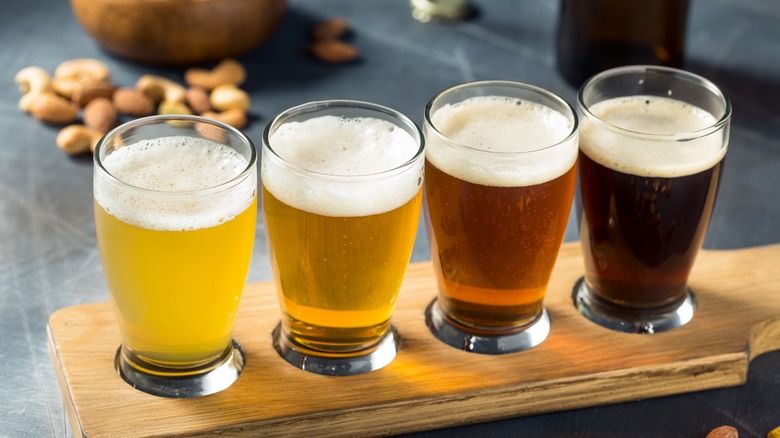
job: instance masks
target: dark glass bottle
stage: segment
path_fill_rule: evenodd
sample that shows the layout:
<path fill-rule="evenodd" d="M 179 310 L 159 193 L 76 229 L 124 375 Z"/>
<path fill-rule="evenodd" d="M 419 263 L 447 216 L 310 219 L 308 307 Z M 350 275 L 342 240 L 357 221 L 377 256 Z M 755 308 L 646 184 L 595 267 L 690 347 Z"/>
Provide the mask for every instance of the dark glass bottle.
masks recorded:
<path fill-rule="evenodd" d="M 684 53 L 688 0 L 561 0 L 557 40 L 557 55 L 558 69 L 566 80 L 575 87 L 579 87 L 587 78 L 601 71 L 621 65 L 644 64 L 681 67 Z"/>

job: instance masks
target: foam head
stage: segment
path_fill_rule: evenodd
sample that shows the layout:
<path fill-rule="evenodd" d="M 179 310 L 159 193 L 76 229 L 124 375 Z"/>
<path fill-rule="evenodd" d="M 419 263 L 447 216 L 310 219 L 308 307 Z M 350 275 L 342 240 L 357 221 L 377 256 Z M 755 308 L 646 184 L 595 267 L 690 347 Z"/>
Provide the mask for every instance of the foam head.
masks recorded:
<path fill-rule="evenodd" d="M 537 185 L 554 179 L 570 170 L 576 161 L 577 151 L 576 134 L 572 135 L 573 124 L 565 115 L 545 105 L 518 98 L 498 96 L 480 96 L 470 98 L 454 104 L 446 104 L 435 111 L 431 117 L 433 127 L 441 136 L 431 132 L 431 127 L 426 126 L 426 137 L 427 143 L 426 158 L 439 169 L 449 174 L 476 184 L 507 187 Z"/>
<path fill-rule="evenodd" d="M 119 183 L 96 171 L 94 183 L 95 199 L 105 211 L 123 221 L 139 227 L 156 230 L 191 230 L 216 226 L 240 214 L 253 202 L 256 189 L 256 174 L 252 173 L 245 179 L 223 189 L 208 190 L 229 182 L 246 170 L 249 162 L 245 157 L 227 146 L 202 138 L 179 136 L 172 136 L 140 141 L 117 149 L 103 159 L 102 164 L 109 174 L 123 183 Z"/>
<path fill-rule="evenodd" d="M 302 210 L 329 216 L 360 216 L 383 213 L 402 206 L 420 192 L 423 161 L 421 156 L 409 163 L 417 155 L 420 145 L 407 131 L 388 121 L 370 117 L 347 118 L 327 115 L 304 120 L 284 123 L 270 134 L 268 141 L 277 157 L 272 157 L 264 147 L 261 174 L 262 183 L 278 200 Z M 279 159 L 292 166 L 283 165 Z"/>
<path fill-rule="evenodd" d="M 710 168 L 719 162 L 725 155 L 727 148 L 726 138 L 723 131 L 715 131 L 706 135 L 697 136 L 696 132 L 713 126 L 717 121 L 712 114 L 698 107 L 676 99 L 653 96 L 630 96 L 610 99 L 596 103 L 588 109 L 591 114 L 602 121 L 619 129 L 611 129 L 584 117 L 582 121 L 580 140 L 580 148 L 588 157 L 609 168 L 625 173 L 648 177 L 674 177 L 694 174 Z"/>

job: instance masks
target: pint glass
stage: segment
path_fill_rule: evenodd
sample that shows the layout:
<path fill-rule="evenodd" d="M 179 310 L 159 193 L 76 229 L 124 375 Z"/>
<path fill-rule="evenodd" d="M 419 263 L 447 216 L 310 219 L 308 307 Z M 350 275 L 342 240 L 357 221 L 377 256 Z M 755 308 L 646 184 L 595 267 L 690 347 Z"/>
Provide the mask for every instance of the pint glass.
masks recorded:
<path fill-rule="evenodd" d="M 580 185 L 578 208 L 581 240 L 585 264 L 585 277 L 575 289 L 575 303 L 583 315 L 603 326 L 623 332 L 650 333 L 664 331 L 685 324 L 693 317 L 695 301 L 687 286 L 687 280 L 710 220 L 727 149 L 731 108 L 728 100 L 712 82 L 691 73 L 666 67 L 630 66 L 605 71 L 589 79 L 579 91 L 578 101 L 581 123 L 579 167 Z"/>
<path fill-rule="evenodd" d="M 104 271 L 122 339 L 114 364 L 122 378 L 137 389 L 156 395 L 170 397 L 193 397 L 210 394 L 226 388 L 235 381 L 243 368 L 244 360 L 240 347 L 232 339 L 233 326 L 251 258 L 257 214 L 257 176 L 255 147 L 241 132 L 221 123 L 194 116 L 153 116 L 126 123 L 107 134 L 97 145 L 94 155 L 94 204 L 97 239 Z"/>
<path fill-rule="evenodd" d="M 281 322 L 273 334 L 275 350 L 289 363 L 306 371 L 328 375 L 351 375 L 371 371 L 387 365 L 396 355 L 398 339 L 391 325 L 391 317 L 411 254 L 419 222 L 424 168 L 424 148 L 421 133 L 413 122 L 394 110 L 370 103 L 332 100 L 304 104 L 281 113 L 265 128 L 261 161 L 262 209 L 274 277 L 282 314 Z"/>
<path fill-rule="evenodd" d="M 501 354 L 530 348 L 542 342 L 550 331 L 550 321 L 542 303 L 566 228 L 575 188 L 577 151 L 577 118 L 571 106 L 548 91 L 526 84 L 502 81 L 470 82 L 450 88 L 435 96 L 426 107 L 423 127 L 426 143 L 425 210 L 432 261 L 438 284 L 438 298 L 426 309 L 426 323 L 436 337 L 447 344 L 466 351 L 489 354 Z"/>

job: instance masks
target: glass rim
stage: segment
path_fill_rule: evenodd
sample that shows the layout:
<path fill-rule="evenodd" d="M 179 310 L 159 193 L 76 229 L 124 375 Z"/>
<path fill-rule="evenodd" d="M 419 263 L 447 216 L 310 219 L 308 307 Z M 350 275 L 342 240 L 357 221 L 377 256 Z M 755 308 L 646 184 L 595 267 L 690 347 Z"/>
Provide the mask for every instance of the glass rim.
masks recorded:
<path fill-rule="evenodd" d="M 424 157 L 425 141 L 420 127 L 404 114 L 387 106 L 359 100 L 339 99 L 328 99 L 308 102 L 291 107 L 281 112 L 268 123 L 263 131 L 262 138 L 262 148 L 269 151 L 269 157 L 284 168 L 300 175 L 312 178 L 337 181 L 356 181 L 364 179 L 373 179 L 398 175 L 414 165 L 420 158 Z M 280 156 L 271 144 L 270 137 L 273 131 L 289 119 L 301 114 L 312 113 L 329 108 L 340 108 L 361 109 L 381 113 L 394 118 L 397 123 L 391 122 L 398 126 L 402 124 L 410 128 L 414 133 L 412 137 L 418 145 L 417 150 L 413 155 L 401 164 L 394 167 L 376 172 L 345 175 L 319 172 L 314 170 L 306 169 Z"/>
<path fill-rule="evenodd" d="M 608 69 L 588 78 L 579 89 L 577 93 L 577 104 L 584 117 L 601 127 L 623 135 L 655 141 L 684 141 L 693 140 L 707 136 L 719 131 L 729 124 L 732 112 L 732 108 L 730 100 L 716 84 L 700 75 L 684 70 L 665 66 L 643 65 L 631 65 Z M 590 105 L 585 104 L 584 99 L 585 91 L 596 83 L 605 79 L 621 75 L 633 73 L 649 73 L 647 72 L 671 75 L 690 80 L 708 91 L 722 102 L 724 107 L 722 115 L 715 122 L 704 128 L 694 131 L 688 131 L 670 134 L 664 134 L 650 133 L 623 128 L 606 121 L 590 112 Z M 639 96 L 642 94 L 633 94 L 619 97 Z"/>
<path fill-rule="evenodd" d="M 250 138 L 240 130 L 217 120 L 195 115 L 171 114 L 173 115 L 155 115 L 138 118 L 122 124 L 114 128 L 102 136 L 96 145 L 93 155 L 93 162 L 103 178 L 115 185 L 125 189 L 160 197 L 191 197 L 208 195 L 218 193 L 231 188 L 243 181 L 255 171 L 257 159 L 257 150 Z M 248 146 L 250 154 L 247 165 L 240 173 L 220 183 L 199 189 L 171 191 L 151 189 L 134 185 L 120 179 L 106 169 L 100 157 L 100 153 L 108 139 L 116 136 L 130 129 L 152 124 L 172 121 L 183 121 L 205 123 L 221 129 L 238 138 Z"/>
<path fill-rule="evenodd" d="M 424 122 L 440 140 L 454 146 L 480 154 L 484 154 L 489 156 L 504 157 L 524 156 L 545 151 L 556 148 L 571 142 L 572 138 L 578 135 L 579 122 L 576 110 L 565 100 L 550 90 L 530 84 L 516 81 L 502 80 L 483 80 L 463 83 L 446 88 L 435 95 L 426 105 L 424 113 Z M 571 116 L 572 125 L 567 135 L 557 142 L 534 149 L 522 151 L 492 151 L 479 148 L 453 140 L 441 132 L 432 121 L 432 109 L 435 103 L 446 94 L 463 89 L 480 87 L 492 85 L 506 86 L 533 92 L 551 99 L 566 108 Z M 542 103 L 546 107 L 560 113 L 558 110 Z"/>

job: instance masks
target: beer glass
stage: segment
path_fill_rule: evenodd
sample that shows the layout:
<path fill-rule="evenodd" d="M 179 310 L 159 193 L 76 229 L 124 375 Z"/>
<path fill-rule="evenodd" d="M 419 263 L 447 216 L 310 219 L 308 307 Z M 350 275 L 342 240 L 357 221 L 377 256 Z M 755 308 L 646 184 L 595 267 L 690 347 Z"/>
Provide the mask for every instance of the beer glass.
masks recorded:
<path fill-rule="evenodd" d="M 692 73 L 666 67 L 628 66 L 605 71 L 589 79 L 578 92 L 578 108 L 581 114 L 578 208 L 581 241 L 585 264 L 585 277 L 575 288 L 574 299 L 579 312 L 598 324 L 622 332 L 651 333 L 664 331 L 686 324 L 693 317 L 695 302 L 687 284 L 689 274 L 702 243 L 713 209 L 728 143 L 731 109 L 729 101 L 713 83 Z"/>
<path fill-rule="evenodd" d="M 135 388 L 154 395 L 178 398 L 203 396 L 225 389 L 237 379 L 244 366 L 244 358 L 240 346 L 232 340 L 232 330 L 251 259 L 257 216 L 257 186 L 256 151 L 250 140 L 239 131 L 222 123 L 199 117 L 178 115 L 141 118 L 117 127 L 101 139 L 94 152 L 94 204 L 97 239 L 104 271 L 122 339 L 115 361 L 116 370 L 124 380 Z"/>
<path fill-rule="evenodd" d="M 264 132 L 261 165 L 262 209 L 273 274 L 282 314 L 281 323 L 273 332 L 273 345 L 283 359 L 302 370 L 325 375 L 352 375 L 376 370 L 390 363 L 396 354 L 399 339 L 391 325 L 391 317 L 414 243 L 420 215 L 424 166 L 424 145 L 420 131 L 412 121 L 392 109 L 365 102 L 331 100 L 304 104 L 284 111 L 268 124 Z"/>
<path fill-rule="evenodd" d="M 523 350 L 541 343 L 550 331 L 550 320 L 542 303 L 566 228 L 575 190 L 577 149 L 577 118 L 572 107 L 553 93 L 531 85 L 505 81 L 485 81 L 463 84 L 447 89 L 433 98 L 425 109 L 423 130 L 426 141 L 425 211 L 432 261 L 438 285 L 438 298 L 426 309 L 426 324 L 438 339 L 456 348 L 476 353 L 499 354 Z"/>

